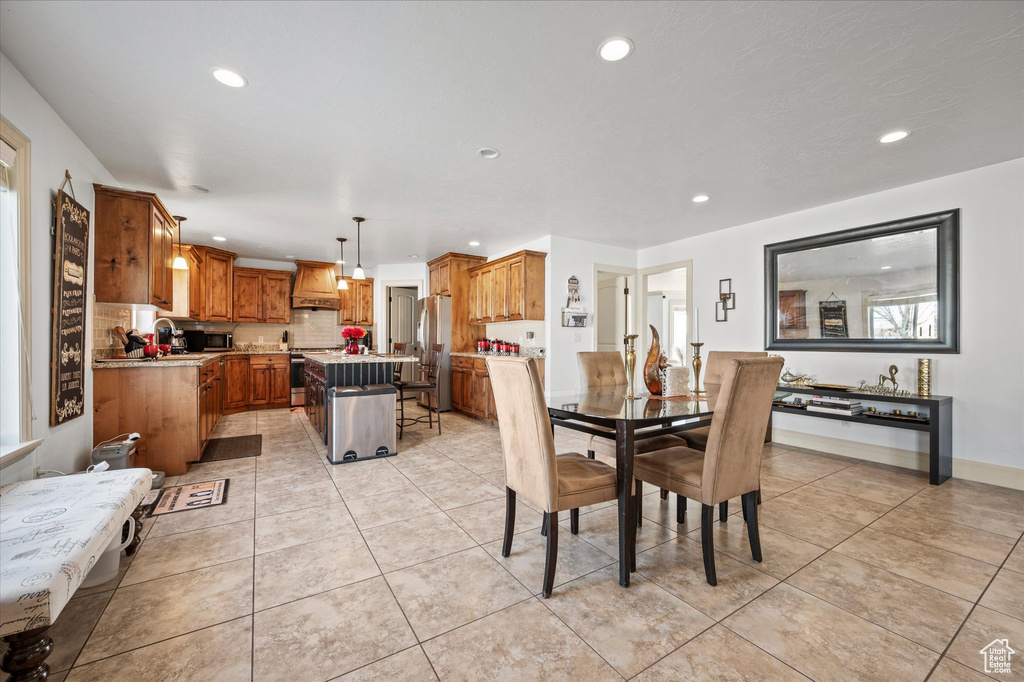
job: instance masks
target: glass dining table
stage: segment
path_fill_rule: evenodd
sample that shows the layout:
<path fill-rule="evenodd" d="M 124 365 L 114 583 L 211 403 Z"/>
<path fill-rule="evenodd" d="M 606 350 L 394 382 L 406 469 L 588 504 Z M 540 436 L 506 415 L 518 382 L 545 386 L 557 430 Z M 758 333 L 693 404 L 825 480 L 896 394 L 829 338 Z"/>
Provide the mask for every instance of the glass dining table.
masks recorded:
<path fill-rule="evenodd" d="M 626 386 L 614 386 L 583 390 L 547 392 L 545 397 L 552 428 L 556 426 L 615 441 L 616 463 L 618 487 L 618 517 L 620 586 L 629 587 L 630 575 L 635 569 L 636 522 L 632 500 L 633 467 L 636 443 L 645 439 L 679 433 L 710 424 L 719 386 L 709 385 L 707 391 L 695 396 L 666 398 L 644 394 L 628 400 Z"/>

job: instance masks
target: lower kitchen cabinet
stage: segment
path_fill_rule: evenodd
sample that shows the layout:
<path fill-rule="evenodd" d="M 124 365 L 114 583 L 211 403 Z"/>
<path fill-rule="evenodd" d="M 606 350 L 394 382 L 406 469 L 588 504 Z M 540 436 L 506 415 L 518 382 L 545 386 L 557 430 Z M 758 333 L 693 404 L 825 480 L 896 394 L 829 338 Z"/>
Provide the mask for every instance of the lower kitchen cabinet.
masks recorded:
<path fill-rule="evenodd" d="M 326 439 L 326 371 L 324 365 L 307 359 L 304 366 L 305 404 L 305 411 L 310 422 L 320 435 L 322 441 Z"/>
<path fill-rule="evenodd" d="M 451 362 L 451 399 L 452 409 L 461 413 L 495 422 L 498 420 L 486 364 L 486 357 L 454 356 Z M 544 374 L 544 359 L 537 359 L 542 381 Z"/>
<path fill-rule="evenodd" d="M 249 355 L 248 406 L 288 406 L 290 402 L 290 356 L 282 354 L 272 355 Z"/>
<path fill-rule="evenodd" d="M 101 442 L 127 432 L 139 432 L 136 465 L 164 472 L 170 476 L 186 474 L 189 463 L 199 460 L 223 413 L 223 358 L 213 357 L 201 366 L 176 366 L 172 363 L 154 363 L 146 367 L 104 368 L 94 371 L 93 436 L 95 442 Z"/>
<path fill-rule="evenodd" d="M 224 358 L 224 409 L 228 412 L 244 411 L 249 405 L 249 357 L 245 355 L 229 355 Z"/>

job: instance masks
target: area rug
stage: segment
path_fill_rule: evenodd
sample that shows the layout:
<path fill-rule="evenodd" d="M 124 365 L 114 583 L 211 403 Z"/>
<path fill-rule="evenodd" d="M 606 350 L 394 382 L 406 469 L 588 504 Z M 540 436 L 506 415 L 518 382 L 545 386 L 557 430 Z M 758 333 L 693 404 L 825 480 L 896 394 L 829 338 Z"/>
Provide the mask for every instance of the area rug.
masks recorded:
<path fill-rule="evenodd" d="M 163 489 L 159 498 L 148 515 L 154 516 L 178 512 L 205 508 L 224 504 L 227 500 L 229 479 L 220 479 L 205 482 L 167 487 Z"/>
<path fill-rule="evenodd" d="M 208 444 L 200 460 L 201 463 L 206 463 L 241 458 L 261 456 L 262 435 L 247 435 L 240 436 L 211 439 Z"/>

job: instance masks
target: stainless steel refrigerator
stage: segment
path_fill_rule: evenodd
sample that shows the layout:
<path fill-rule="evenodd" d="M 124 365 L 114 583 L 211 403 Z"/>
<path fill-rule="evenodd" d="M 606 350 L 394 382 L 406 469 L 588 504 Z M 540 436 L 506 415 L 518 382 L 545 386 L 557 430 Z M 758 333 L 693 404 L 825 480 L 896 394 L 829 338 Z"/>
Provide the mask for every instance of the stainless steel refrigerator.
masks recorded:
<path fill-rule="evenodd" d="M 438 376 L 438 406 L 441 411 L 449 411 L 451 407 L 451 378 L 452 322 L 451 297 L 434 295 L 418 300 L 417 337 L 421 362 L 425 365 L 429 359 L 430 349 L 436 344 L 443 344 L 443 349 Z M 423 395 L 419 403 L 423 403 Z"/>

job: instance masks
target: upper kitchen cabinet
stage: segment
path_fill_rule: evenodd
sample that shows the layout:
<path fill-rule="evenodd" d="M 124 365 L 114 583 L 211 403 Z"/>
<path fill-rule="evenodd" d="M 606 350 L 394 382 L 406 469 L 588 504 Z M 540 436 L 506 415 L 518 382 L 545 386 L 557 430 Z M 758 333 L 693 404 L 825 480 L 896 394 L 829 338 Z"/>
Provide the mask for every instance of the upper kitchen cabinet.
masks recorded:
<path fill-rule="evenodd" d="M 373 305 L 374 301 L 373 292 L 373 278 L 358 280 L 346 277 L 345 279 L 348 284 L 348 289 L 336 290 L 340 297 L 340 305 L 338 317 L 338 324 L 356 325 L 365 327 L 372 326 L 374 322 Z"/>
<path fill-rule="evenodd" d="M 232 275 L 232 313 L 234 322 L 249 322 L 289 324 L 291 319 L 290 293 L 291 289 L 291 273 L 284 271 L 265 270 L 248 268 L 233 268 Z"/>
<path fill-rule="evenodd" d="M 521 251 L 500 259 L 476 266 L 469 270 L 472 306 L 467 317 L 472 324 L 522 320 L 543 320 L 545 316 L 545 252 Z"/>
<path fill-rule="evenodd" d="M 211 247 L 203 247 L 203 284 L 205 297 L 204 308 L 201 319 L 205 321 L 217 321 L 230 322 L 233 318 L 232 312 L 233 300 L 232 294 L 233 288 L 233 263 L 237 254 Z"/>
<path fill-rule="evenodd" d="M 428 263 L 430 294 L 450 296 L 452 313 L 452 352 L 472 351 L 475 347 L 475 340 L 481 331 L 473 327 L 480 322 L 471 319 L 471 311 L 475 310 L 478 284 L 478 279 L 470 278 L 470 272 L 473 267 L 487 262 L 484 257 L 451 252 L 432 260 Z"/>
<path fill-rule="evenodd" d="M 173 308 L 173 252 L 176 223 L 157 196 L 153 193 L 124 190 L 95 184 L 95 294 L 97 302 L 151 305 L 166 311 Z"/>

